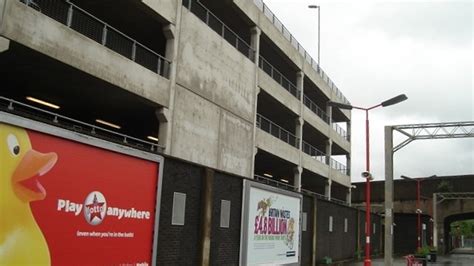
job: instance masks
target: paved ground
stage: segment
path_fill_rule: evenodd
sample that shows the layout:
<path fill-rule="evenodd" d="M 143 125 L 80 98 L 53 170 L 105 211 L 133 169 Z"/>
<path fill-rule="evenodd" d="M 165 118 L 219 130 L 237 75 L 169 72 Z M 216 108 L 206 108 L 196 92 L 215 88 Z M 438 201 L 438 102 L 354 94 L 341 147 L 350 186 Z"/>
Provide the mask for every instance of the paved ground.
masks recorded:
<path fill-rule="evenodd" d="M 438 256 L 437 262 L 428 262 L 427 265 L 438 266 L 446 265 L 459 266 L 470 266 L 474 265 L 474 248 L 467 248 L 465 249 L 456 249 L 452 254 L 444 256 Z M 395 258 L 393 265 L 396 266 L 406 266 L 407 264 L 405 258 Z M 372 266 L 384 266 L 384 258 L 379 258 L 381 259 L 376 259 L 372 260 Z M 363 262 L 354 262 L 350 263 L 343 264 L 349 266 L 363 266 Z"/>

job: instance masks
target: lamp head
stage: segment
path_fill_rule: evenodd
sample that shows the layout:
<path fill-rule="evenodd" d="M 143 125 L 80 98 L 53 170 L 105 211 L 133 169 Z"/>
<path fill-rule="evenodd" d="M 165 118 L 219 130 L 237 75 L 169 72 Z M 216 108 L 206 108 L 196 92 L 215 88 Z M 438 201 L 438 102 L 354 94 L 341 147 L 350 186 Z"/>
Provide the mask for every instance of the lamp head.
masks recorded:
<path fill-rule="evenodd" d="M 392 105 L 399 103 L 408 99 L 406 95 L 405 94 L 401 94 L 397 96 L 387 100 L 381 103 L 381 106 L 384 107 Z"/>
<path fill-rule="evenodd" d="M 332 101 L 330 101 L 327 103 L 329 107 L 330 106 L 337 107 L 341 109 L 345 109 L 349 110 L 353 109 L 353 106 L 351 105 L 341 103 Z"/>

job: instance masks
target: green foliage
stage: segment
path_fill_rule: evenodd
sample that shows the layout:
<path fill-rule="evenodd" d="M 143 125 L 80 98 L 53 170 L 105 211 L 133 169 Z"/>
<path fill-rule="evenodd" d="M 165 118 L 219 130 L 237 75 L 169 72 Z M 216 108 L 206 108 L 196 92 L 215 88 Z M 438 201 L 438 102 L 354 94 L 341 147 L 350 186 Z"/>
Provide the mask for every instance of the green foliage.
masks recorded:
<path fill-rule="evenodd" d="M 422 247 L 417 249 L 417 252 L 416 250 L 415 255 L 420 256 L 428 256 L 426 255 L 430 254 L 430 250 L 429 246 L 424 246 Z"/>
<path fill-rule="evenodd" d="M 355 255 L 357 259 L 361 259 L 362 257 L 362 253 L 364 252 L 360 249 L 357 249 L 355 253 Z"/>
<path fill-rule="evenodd" d="M 332 262 L 332 258 L 327 256 L 323 257 L 323 263 L 326 264 L 331 264 Z"/>
<path fill-rule="evenodd" d="M 454 236 L 458 236 L 458 237 L 462 235 L 468 238 L 470 238 L 474 237 L 474 220 L 461 220 L 463 221 L 458 221 L 451 223 L 450 227 L 450 234 Z"/>
<path fill-rule="evenodd" d="M 438 185 L 436 189 L 436 192 L 453 192 L 453 187 L 451 183 L 450 185 L 450 182 L 446 180 L 442 180 Z"/>

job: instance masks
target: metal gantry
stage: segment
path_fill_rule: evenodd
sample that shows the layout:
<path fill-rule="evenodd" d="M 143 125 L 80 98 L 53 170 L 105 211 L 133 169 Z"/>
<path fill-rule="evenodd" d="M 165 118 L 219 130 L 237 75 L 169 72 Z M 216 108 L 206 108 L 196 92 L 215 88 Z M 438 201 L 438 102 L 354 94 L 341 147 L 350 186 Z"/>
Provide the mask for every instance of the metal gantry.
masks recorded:
<path fill-rule="evenodd" d="M 459 122 L 437 123 L 419 124 L 403 125 L 393 126 L 392 129 L 406 136 L 407 138 L 399 144 L 393 148 L 393 152 L 395 152 L 402 148 L 414 140 L 433 139 L 463 138 L 474 137 L 474 121 L 469 121 L 465 122 Z"/>
<path fill-rule="evenodd" d="M 437 200 L 434 202 L 437 204 L 439 204 L 446 200 L 473 200 L 474 198 L 474 192 L 448 192 L 446 193 L 435 193 L 436 195 Z"/>
<path fill-rule="evenodd" d="M 389 266 L 393 265 L 393 261 L 392 257 L 393 253 L 393 172 L 393 154 L 414 140 L 464 138 L 474 137 L 474 121 L 467 121 L 465 122 L 456 122 L 434 123 L 414 124 L 390 126 L 385 126 L 385 215 L 385 232 L 384 259 L 385 265 Z M 393 137 L 393 131 L 396 131 L 407 137 L 402 142 L 394 146 Z M 460 199 L 459 193 L 450 193 L 451 196 L 445 195 L 445 199 L 451 199 L 451 197 L 458 197 L 455 199 Z M 434 235 L 434 245 L 437 246 L 437 231 L 435 226 Z M 474 192 L 470 194 L 464 194 L 463 197 L 469 197 L 474 196 Z M 433 215 L 434 221 L 436 224 L 436 215 Z"/>

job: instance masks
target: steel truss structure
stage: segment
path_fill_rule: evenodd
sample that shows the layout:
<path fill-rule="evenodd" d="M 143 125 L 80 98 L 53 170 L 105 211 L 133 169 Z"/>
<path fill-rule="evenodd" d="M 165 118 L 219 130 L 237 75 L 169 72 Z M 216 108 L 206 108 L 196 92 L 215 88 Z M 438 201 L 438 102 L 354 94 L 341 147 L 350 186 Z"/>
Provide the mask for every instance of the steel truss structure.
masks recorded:
<path fill-rule="evenodd" d="M 404 125 L 393 126 L 392 129 L 406 136 L 407 138 L 399 144 L 393 148 L 394 153 L 414 140 L 433 139 L 461 138 L 474 137 L 474 121 L 469 121 L 467 122 L 459 122 L 437 123 L 420 124 Z"/>
<path fill-rule="evenodd" d="M 434 193 L 436 200 L 434 203 L 435 204 L 439 204 L 446 200 L 474 200 L 474 192 L 449 192 L 447 193 Z"/>

